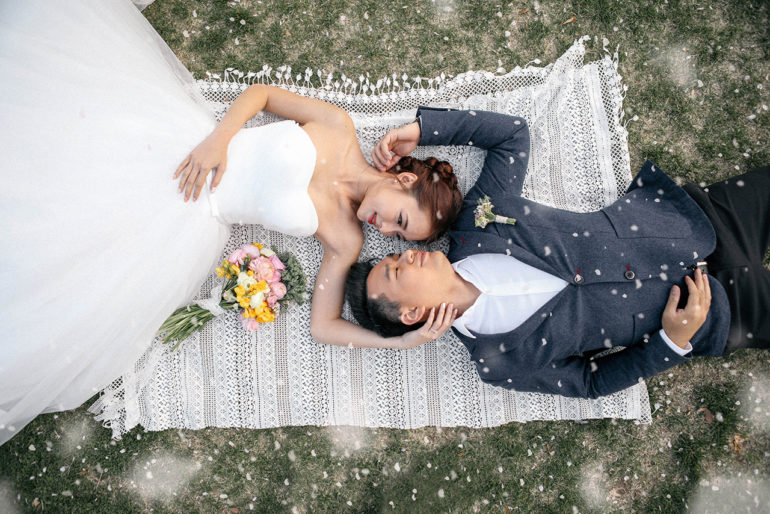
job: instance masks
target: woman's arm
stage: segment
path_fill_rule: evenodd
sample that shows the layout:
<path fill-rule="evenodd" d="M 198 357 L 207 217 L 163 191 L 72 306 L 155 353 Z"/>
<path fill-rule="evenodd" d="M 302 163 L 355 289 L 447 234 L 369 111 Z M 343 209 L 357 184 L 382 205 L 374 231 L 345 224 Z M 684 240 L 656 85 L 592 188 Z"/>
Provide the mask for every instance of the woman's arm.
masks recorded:
<path fill-rule="evenodd" d="M 311 310 L 311 336 L 319 343 L 354 347 L 407 349 L 418 346 L 433 339 L 437 338 L 450 328 L 455 318 L 452 306 L 447 306 L 436 313 L 432 312 L 427 321 L 420 327 L 400 337 L 384 338 L 373 332 L 345 320 L 341 316 L 344 301 L 345 281 L 351 266 L 356 261 L 356 255 L 345 255 L 325 247 L 324 254 L 313 292 Z"/>
<path fill-rule="evenodd" d="M 419 107 L 417 113 L 419 120 L 392 130 L 385 134 L 372 151 L 373 162 L 381 171 L 397 163 L 399 158 L 412 152 L 418 145 L 453 145 L 472 146 L 487 150 L 484 166 L 474 189 L 490 194 L 502 191 L 520 194 L 526 174 L 530 148 L 530 136 L 526 121 L 522 118 L 486 111 L 464 111 Z"/>
<path fill-rule="evenodd" d="M 173 178 L 180 178 L 179 191 L 185 191 L 185 202 L 192 196 L 193 200 L 197 200 L 210 170 L 217 169 L 210 188 L 212 192 L 220 182 L 226 168 L 227 148 L 231 139 L 243 126 L 246 122 L 262 110 L 271 112 L 304 125 L 312 122 L 331 127 L 344 125 L 350 119 L 345 111 L 321 100 L 306 98 L 276 87 L 256 84 L 247 88 L 233 103 L 212 133 L 187 156 L 178 167 Z"/>

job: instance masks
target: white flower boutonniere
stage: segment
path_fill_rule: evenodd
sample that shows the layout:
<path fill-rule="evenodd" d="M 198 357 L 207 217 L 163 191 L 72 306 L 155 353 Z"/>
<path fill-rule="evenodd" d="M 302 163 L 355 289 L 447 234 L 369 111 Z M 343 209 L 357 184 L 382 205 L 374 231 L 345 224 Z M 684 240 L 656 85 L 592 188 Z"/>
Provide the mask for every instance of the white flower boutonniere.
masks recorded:
<path fill-rule="evenodd" d="M 494 206 L 491 202 L 489 197 L 485 195 L 483 198 L 479 198 L 477 207 L 474 211 L 475 221 L 475 227 L 485 228 L 489 222 L 508 224 L 511 225 L 515 225 L 517 219 L 509 217 L 497 215 L 492 212 Z"/>

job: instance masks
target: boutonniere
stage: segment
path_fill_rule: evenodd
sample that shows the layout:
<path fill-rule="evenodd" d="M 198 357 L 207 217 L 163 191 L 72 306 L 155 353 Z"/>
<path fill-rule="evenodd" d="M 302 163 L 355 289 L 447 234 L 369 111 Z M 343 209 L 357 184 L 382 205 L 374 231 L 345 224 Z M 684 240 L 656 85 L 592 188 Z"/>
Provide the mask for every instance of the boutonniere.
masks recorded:
<path fill-rule="evenodd" d="M 475 221 L 475 226 L 483 229 L 491 222 L 515 225 L 517 219 L 509 217 L 497 215 L 492 212 L 494 206 L 491 202 L 489 197 L 486 194 L 483 198 L 479 198 L 477 206 L 474 211 Z"/>

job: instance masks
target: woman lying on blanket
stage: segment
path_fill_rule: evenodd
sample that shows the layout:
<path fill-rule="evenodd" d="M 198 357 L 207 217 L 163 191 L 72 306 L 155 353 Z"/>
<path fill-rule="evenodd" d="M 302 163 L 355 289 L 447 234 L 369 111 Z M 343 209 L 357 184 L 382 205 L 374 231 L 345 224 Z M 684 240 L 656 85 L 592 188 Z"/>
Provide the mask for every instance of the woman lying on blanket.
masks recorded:
<path fill-rule="evenodd" d="M 124 372 L 147 349 L 165 318 L 195 294 L 221 253 L 234 223 L 254 223 L 295 236 L 316 236 L 325 250 L 313 300 L 312 332 L 318 341 L 334 343 L 382 344 L 382 338 L 341 319 L 344 279 L 362 246 L 361 222 L 371 223 L 386 235 L 415 240 L 432 240 L 453 221 L 462 199 L 448 164 L 408 159 L 386 174 L 370 166 L 361 153 L 351 120 L 340 108 L 259 84 L 243 92 L 218 126 L 212 108 L 198 93 L 192 77 L 135 7 L 124 0 L 95 0 L 63 3 L 29 0 L 22 2 L 0 2 L 0 68 L 0 106 L 5 118 L 0 128 L 5 170 L 14 177 L 13 186 L 0 190 L 0 328 L 0 445 L 41 412 L 75 408 Z M 242 123 L 264 108 L 290 120 L 241 131 Z M 176 172 L 186 197 L 200 201 L 184 203 L 175 195 L 172 169 L 193 149 Z M 30 287 L 30 279 L 55 268 L 46 278 L 46 288 Z M 215 193 L 203 184 L 213 168 Z M 128 80 L 103 80 L 118 75 Z"/>
<path fill-rule="evenodd" d="M 447 311 L 442 321 L 443 330 L 410 332 L 404 336 L 385 339 L 341 318 L 345 280 L 351 265 L 356 262 L 363 245 L 362 223 L 369 223 L 384 235 L 401 239 L 430 242 L 438 238 L 452 223 L 460 210 L 462 199 L 451 165 L 431 157 L 423 161 L 410 157 L 400 158 L 385 152 L 380 145 L 373 155 L 377 169 L 368 163 L 360 149 L 352 120 L 345 111 L 326 102 L 297 95 L 279 88 L 257 84 L 249 87 L 237 98 L 219 124 L 180 164 L 174 176 L 186 201 L 198 199 L 211 171 L 215 170 L 210 188 L 212 193 L 222 184 L 214 198 L 225 208 L 242 202 L 252 221 L 289 234 L 313 235 L 323 244 L 324 254 L 312 297 L 311 334 L 316 341 L 327 344 L 406 348 L 434 339 L 451 325 L 454 313 Z M 242 130 L 244 123 L 263 109 L 295 122 L 286 122 Z M 278 192 L 267 205 L 261 199 L 261 211 L 257 214 L 254 199 L 267 183 Z M 400 134 L 408 128 L 389 132 L 390 144 L 398 152 Z M 242 187 L 246 181 L 257 185 L 256 189 Z"/>

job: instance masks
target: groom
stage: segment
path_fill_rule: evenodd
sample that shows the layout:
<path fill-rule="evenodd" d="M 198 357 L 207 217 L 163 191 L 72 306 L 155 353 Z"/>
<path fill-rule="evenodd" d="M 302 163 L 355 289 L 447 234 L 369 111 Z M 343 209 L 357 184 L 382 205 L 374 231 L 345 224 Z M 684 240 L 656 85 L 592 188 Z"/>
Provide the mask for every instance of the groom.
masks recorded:
<path fill-rule="evenodd" d="M 770 168 L 760 169 L 703 190 L 691 184 L 682 189 L 653 164 L 647 161 L 623 197 L 598 212 L 576 213 L 539 205 L 520 196 L 529 158 L 529 133 L 524 119 L 488 112 L 419 108 L 418 121 L 387 134 L 372 154 L 377 165 L 386 166 L 419 145 L 471 145 L 488 150 L 478 181 L 469 192 L 451 235 L 449 254 L 410 251 L 385 258 L 375 265 L 358 262 L 349 275 L 347 297 L 358 323 L 383 335 L 396 336 L 426 323 L 421 330 L 438 332 L 447 326 L 448 310 L 438 304 L 451 303 L 458 311 L 452 328 L 468 349 L 483 382 L 512 389 L 593 398 L 616 392 L 697 355 L 723 355 L 727 341 L 729 350 L 748 344 L 770 345 L 770 327 L 766 314 L 770 306 L 770 273 L 761 264 L 770 233 Z M 487 199 L 498 219 L 483 228 L 476 225 L 474 211 Z M 595 356 L 613 346 L 626 347 L 621 351 Z M 700 272 L 708 261 L 712 276 Z M 504 218 L 516 218 L 513 225 Z"/>

